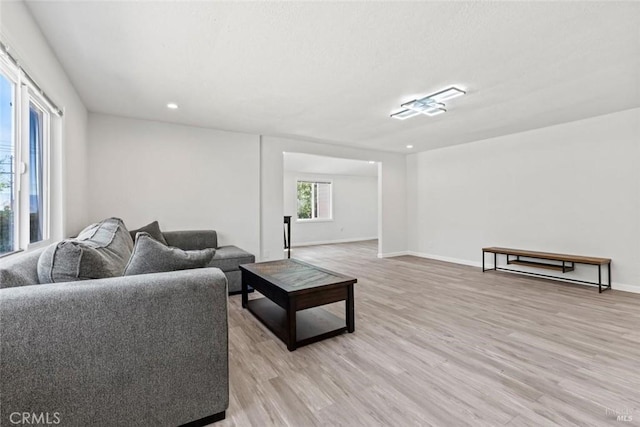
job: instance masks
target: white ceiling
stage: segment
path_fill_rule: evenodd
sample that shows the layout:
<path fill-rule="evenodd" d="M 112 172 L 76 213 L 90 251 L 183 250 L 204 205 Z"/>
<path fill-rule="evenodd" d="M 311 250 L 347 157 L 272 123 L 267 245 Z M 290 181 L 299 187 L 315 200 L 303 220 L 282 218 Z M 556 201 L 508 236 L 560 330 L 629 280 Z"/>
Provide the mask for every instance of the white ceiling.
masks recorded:
<path fill-rule="evenodd" d="M 599 115 L 640 106 L 640 2 L 274 2 L 28 1 L 28 6 L 90 111 L 268 135 L 291 136 L 388 151 L 408 152 L 404 145 L 413 144 L 417 151 L 458 144 Z M 452 84 L 468 89 L 468 94 L 449 103 L 447 113 L 433 118 L 422 116 L 403 121 L 388 118 L 402 103 Z M 170 100 L 179 103 L 180 109 L 170 112 L 165 106 Z"/>
<path fill-rule="evenodd" d="M 367 161 L 361 161 L 348 159 L 298 153 L 284 153 L 284 159 L 283 163 L 285 171 L 312 174 L 343 175 L 365 176 L 374 177 L 378 175 L 378 162 L 370 163 Z"/>

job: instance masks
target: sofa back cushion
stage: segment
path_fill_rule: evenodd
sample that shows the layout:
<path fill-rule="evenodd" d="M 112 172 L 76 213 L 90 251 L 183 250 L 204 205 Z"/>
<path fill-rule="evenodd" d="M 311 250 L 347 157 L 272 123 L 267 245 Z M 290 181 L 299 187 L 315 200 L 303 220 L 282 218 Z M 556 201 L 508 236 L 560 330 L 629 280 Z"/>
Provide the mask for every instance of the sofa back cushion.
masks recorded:
<path fill-rule="evenodd" d="M 38 284 L 39 280 L 37 270 L 38 260 L 44 249 L 42 248 L 36 250 L 18 254 L 11 255 L 0 260 L 0 288 L 7 288 L 11 287 Z"/>
<path fill-rule="evenodd" d="M 74 239 L 66 239 L 45 249 L 39 259 L 37 271 L 40 283 L 51 283 L 95 279 L 121 276 L 132 253 L 133 243 L 132 239 L 122 220 L 115 218 L 109 218 L 99 223 L 93 224 L 86 228 Z"/>
<path fill-rule="evenodd" d="M 215 230 L 185 230 L 181 231 L 166 231 L 162 233 L 166 241 L 168 246 L 176 247 L 185 250 L 195 250 L 218 247 L 217 234 Z"/>

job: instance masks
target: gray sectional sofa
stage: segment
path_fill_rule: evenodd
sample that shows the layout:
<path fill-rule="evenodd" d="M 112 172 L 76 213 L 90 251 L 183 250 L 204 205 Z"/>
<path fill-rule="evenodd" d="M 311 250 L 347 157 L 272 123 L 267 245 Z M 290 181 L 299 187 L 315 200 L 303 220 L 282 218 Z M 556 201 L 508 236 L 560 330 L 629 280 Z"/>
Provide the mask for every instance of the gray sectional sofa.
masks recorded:
<path fill-rule="evenodd" d="M 216 252 L 212 260 L 208 266 L 218 268 L 222 270 L 227 278 L 229 291 L 230 294 L 236 294 L 241 292 L 241 274 L 239 268 L 241 264 L 255 263 L 255 256 L 235 246 L 230 245 L 218 247 L 217 236 L 216 231 L 210 230 L 200 230 L 194 231 L 163 232 L 164 237 L 169 245 L 178 247 L 187 250 L 209 248 L 216 248 Z"/>
<path fill-rule="evenodd" d="M 0 260 L 0 425 L 10 425 L 28 413 L 28 420 L 49 420 L 65 426 L 156 426 L 203 425 L 223 418 L 229 402 L 227 302 L 228 283 L 239 289 L 239 264 L 254 261 L 253 256 L 235 247 L 219 247 L 209 267 L 196 269 L 59 283 L 39 284 L 38 261 L 44 249 L 13 255 Z M 168 244 L 186 250 L 217 246 L 216 231 L 175 231 L 163 233 Z"/>

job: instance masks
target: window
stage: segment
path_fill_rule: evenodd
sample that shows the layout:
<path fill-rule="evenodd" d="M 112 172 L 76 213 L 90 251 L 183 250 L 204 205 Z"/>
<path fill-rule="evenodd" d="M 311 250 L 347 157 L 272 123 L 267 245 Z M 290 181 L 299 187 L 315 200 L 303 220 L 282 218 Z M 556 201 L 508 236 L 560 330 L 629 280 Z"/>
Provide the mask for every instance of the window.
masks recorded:
<path fill-rule="evenodd" d="M 0 255 L 26 249 L 32 244 L 45 241 L 49 239 L 48 184 L 50 125 L 50 111 L 46 102 L 32 87 L 19 68 L 4 57 L 0 57 Z"/>
<path fill-rule="evenodd" d="M 298 220 L 328 220 L 332 219 L 332 182 L 310 181 L 297 180 L 297 216 Z"/>
<path fill-rule="evenodd" d="M 6 77 L 0 73 L 0 210 L 0 254 L 15 251 L 14 241 L 15 229 L 14 215 L 16 210 L 16 201 L 14 187 L 14 160 L 15 156 L 14 131 L 14 105 L 15 85 Z"/>
<path fill-rule="evenodd" d="M 44 185 L 44 146 L 43 142 L 45 119 L 49 117 L 44 111 L 31 102 L 29 112 L 29 166 L 28 170 L 29 174 L 29 221 L 30 226 L 29 235 L 29 242 L 34 243 L 44 240 L 45 219 L 44 198 L 45 196 L 43 187 Z"/>

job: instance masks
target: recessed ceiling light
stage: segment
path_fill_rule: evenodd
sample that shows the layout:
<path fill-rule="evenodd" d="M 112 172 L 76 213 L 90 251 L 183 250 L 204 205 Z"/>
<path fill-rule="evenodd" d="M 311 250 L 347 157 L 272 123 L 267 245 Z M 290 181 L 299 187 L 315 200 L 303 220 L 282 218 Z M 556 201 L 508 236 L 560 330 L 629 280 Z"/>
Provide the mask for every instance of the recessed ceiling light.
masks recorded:
<path fill-rule="evenodd" d="M 171 102 L 166 105 L 168 109 L 178 109 L 178 105 L 175 103 Z"/>
<path fill-rule="evenodd" d="M 375 164 L 377 162 L 373 161 L 370 161 L 367 163 L 371 164 Z"/>
<path fill-rule="evenodd" d="M 411 145 L 407 145 L 406 147 L 407 149 L 411 149 L 415 146 Z"/>

